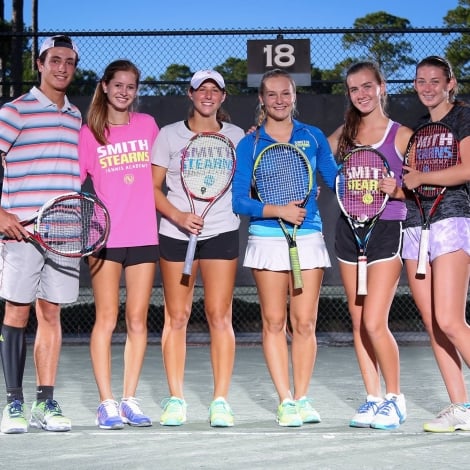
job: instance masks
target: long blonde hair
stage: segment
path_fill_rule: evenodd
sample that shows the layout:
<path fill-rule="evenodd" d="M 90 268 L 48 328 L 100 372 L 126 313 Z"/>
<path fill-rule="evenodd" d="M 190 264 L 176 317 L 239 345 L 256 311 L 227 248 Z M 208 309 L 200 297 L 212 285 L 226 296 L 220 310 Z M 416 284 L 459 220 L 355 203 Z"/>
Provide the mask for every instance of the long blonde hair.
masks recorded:
<path fill-rule="evenodd" d="M 283 77 L 287 78 L 290 82 L 293 89 L 294 96 L 296 93 L 296 86 L 295 82 L 291 76 L 288 72 L 282 69 L 273 69 L 264 73 L 261 80 L 258 91 L 258 97 L 262 97 L 266 90 L 266 80 L 270 78 L 277 77 Z M 259 100 L 255 116 L 255 122 L 257 127 L 260 127 L 266 119 L 267 115 L 265 107 Z M 292 110 L 292 118 L 298 113 L 294 102 Z"/>

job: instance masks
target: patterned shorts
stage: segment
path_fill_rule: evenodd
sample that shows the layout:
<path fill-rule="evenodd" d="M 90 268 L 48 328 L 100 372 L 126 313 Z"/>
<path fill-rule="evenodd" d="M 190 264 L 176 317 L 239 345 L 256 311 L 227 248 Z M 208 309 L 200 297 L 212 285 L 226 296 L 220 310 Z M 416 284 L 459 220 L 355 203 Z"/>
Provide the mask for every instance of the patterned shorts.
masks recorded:
<path fill-rule="evenodd" d="M 455 217 L 441 220 L 431 224 L 430 229 L 430 239 L 428 255 L 430 263 L 439 256 L 445 254 L 457 251 L 463 249 L 470 257 L 470 218 Z M 419 245 L 421 232 L 421 227 L 410 227 L 405 229 L 404 234 L 403 243 L 402 258 L 407 259 L 418 260 Z"/>

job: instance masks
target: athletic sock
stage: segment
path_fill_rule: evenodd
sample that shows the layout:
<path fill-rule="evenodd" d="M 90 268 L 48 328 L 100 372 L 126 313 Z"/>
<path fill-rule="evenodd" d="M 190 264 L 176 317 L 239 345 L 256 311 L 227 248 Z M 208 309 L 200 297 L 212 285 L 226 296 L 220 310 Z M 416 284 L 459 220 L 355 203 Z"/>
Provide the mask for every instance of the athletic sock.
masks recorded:
<path fill-rule="evenodd" d="M 54 386 L 50 386 L 40 385 L 38 387 L 37 385 L 36 395 L 36 399 L 37 403 L 45 402 L 47 399 L 53 400 Z"/>
<path fill-rule="evenodd" d="M 23 389 L 21 388 L 7 388 L 6 393 L 7 403 L 10 403 L 16 400 L 21 401 L 19 402 L 24 403 Z"/>

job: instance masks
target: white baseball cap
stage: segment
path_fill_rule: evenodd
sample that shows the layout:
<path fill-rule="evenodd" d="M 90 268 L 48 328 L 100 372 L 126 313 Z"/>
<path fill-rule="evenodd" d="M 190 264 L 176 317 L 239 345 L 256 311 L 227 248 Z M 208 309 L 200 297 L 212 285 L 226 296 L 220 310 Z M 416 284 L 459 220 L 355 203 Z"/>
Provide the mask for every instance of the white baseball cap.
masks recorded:
<path fill-rule="evenodd" d="M 77 54 L 77 60 L 79 57 L 79 53 L 78 48 L 74 41 L 70 37 L 63 35 L 56 35 L 45 39 L 40 48 L 39 57 L 44 52 L 49 49 L 55 47 L 63 47 L 71 49 Z"/>
<path fill-rule="evenodd" d="M 212 70 L 202 70 L 195 73 L 191 79 L 190 86 L 194 89 L 198 89 L 201 85 L 201 84 L 207 80 L 213 80 L 217 84 L 220 89 L 225 89 L 225 83 L 223 78 L 221 74 L 216 71 Z"/>

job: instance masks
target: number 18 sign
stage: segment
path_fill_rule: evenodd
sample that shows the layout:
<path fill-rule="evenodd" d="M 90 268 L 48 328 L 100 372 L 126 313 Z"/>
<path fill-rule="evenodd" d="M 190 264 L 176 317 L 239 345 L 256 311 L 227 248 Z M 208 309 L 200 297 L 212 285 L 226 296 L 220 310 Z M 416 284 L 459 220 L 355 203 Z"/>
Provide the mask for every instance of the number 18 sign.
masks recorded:
<path fill-rule="evenodd" d="M 288 40 L 280 38 L 272 41 L 264 40 L 247 40 L 247 47 L 248 70 L 247 83 L 248 87 L 258 87 L 260 83 L 262 76 L 266 71 L 276 68 L 285 69 L 292 77 L 298 86 L 311 86 L 310 40 Z"/>

